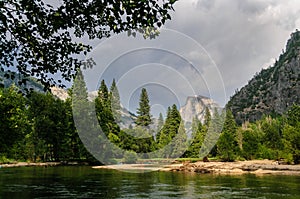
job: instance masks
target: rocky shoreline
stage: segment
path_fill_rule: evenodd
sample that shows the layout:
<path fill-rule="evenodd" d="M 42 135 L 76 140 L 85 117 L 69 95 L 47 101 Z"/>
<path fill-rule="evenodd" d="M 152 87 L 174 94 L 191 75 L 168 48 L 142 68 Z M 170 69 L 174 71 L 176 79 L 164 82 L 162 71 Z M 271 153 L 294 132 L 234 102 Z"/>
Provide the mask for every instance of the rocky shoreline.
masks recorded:
<path fill-rule="evenodd" d="M 125 164 L 113 165 L 95 166 L 91 168 L 98 169 L 113 169 L 130 172 L 160 171 L 177 172 L 183 172 L 203 174 L 218 174 L 233 175 L 248 174 L 263 175 L 267 174 L 284 175 L 300 175 L 300 165 L 281 165 L 278 161 L 264 160 L 253 160 L 249 161 L 223 162 L 213 162 L 215 161 L 207 162 L 200 161 L 193 163 L 189 162 L 168 164 L 162 164 L 164 165 L 156 164 Z M 4 164 L 0 164 L 0 168 L 25 167 L 35 166 L 42 167 L 63 166 L 88 165 L 76 162 L 70 162 L 66 163 L 62 162 L 56 162 L 34 163 L 20 162 L 18 163 Z"/>
<path fill-rule="evenodd" d="M 278 161 L 264 160 L 254 160 L 252 161 L 247 161 L 225 162 L 204 162 L 188 163 L 184 163 L 180 165 L 172 166 L 166 168 L 163 170 L 171 171 L 192 172 L 204 174 L 206 173 L 217 174 L 228 174 L 232 175 L 237 174 L 254 174 L 259 175 L 266 174 L 289 175 L 300 175 L 300 165 L 280 165 Z"/>
<path fill-rule="evenodd" d="M 193 163 L 188 162 L 182 163 L 178 163 L 166 165 L 152 164 L 126 164 L 114 165 L 96 166 L 92 168 L 97 169 L 114 169 L 122 171 L 131 172 L 138 172 L 157 171 L 180 172 L 194 173 L 203 174 L 216 174 L 235 175 L 248 174 L 263 175 L 267 174 L 284 175 L 300 175 L 300 165 L 280 165 L 277 161 L 263 160 L 253 160 L 251 161 L 247 161 L 225 162 L 203 162 L 201 161 Z"/>

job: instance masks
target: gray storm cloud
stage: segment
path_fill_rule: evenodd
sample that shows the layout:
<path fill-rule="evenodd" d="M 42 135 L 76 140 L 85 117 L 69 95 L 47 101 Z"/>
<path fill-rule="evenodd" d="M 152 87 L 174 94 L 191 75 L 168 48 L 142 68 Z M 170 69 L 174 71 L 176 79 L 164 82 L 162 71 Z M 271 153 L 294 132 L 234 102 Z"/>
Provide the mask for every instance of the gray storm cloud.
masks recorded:
<path fill-rule="evenodd" d="M 132 67 L 140 65 L 146 71 L 152 67 L 158 67 L 154 70 L 157 74 L 152 80 L 159 79 L 168 80 L 170 88 L 178 94 L 180 103 L 184 101 L 185 95 L 192 94 L 207 95 L 223 106 L 235 90 L 241 88 L 254 74 L 272 63 L 280 54 L 285 47 L 286 42 L 292 32 L 300 26 L 300 1 L 296 0 L 281 1 L 277 0 L 192 0 L 179 0 L 175 6 L 175 11 L 172 15 L 172 20 L 167 22 L 165 28 L 179 33 L 166 35 L 163 30 L 157 40 L 145 41 L 140 37 L 136 38 L 128 38 L 126 34 L 117 36 L 119 39 L 110 39 L 92 43 L 94 50 L 90 55 L 96 59 L 99 71 L 85 72 L 88 76 L 87 81 L 95 90 L 102 72 L 106 72 L 104 79 L 121 78 Z M 136 79 L 126 77 L 126 82 L 119 86 L 129 92 L 131 85 L 136 85 L 137 80 L 149 79 L 150 72 L 140 72 L 137 70 L 130 73 L 135 75 Z M 170 71 L 168 67 L 173 68 L 192 84 L 193 92 L 184 91 L 186 84 L 178 82 L 185 80 L 180 77 L 166 75 Z M 146 47 L 153 46 L 158 49 L 168 47 L 169 53 L 157 50 L 150 51 L 136 50 Z M 191 70 L 190 64 L 198 68 L 198 74 Z M 131 50 L 123 52 L 129 45 Z M 175 52 L 179 56 L 174 56 L 171 52 Z M 159 68 L 164 68 L 158 73 Z M 107 67 L 112 69 L 102 69 Z M 164 86 L 169 86 L 166 82 Z M 224 88 L 226 93 L 224 98 Z"/>
<path fill-rule="evenodd" d="M 176 12 L 173 15 L 173 20 L 167 23 L 167 27 L 183 32 L 198 41 L 208 52 L 216 63 L 222 75 L 226 90 L 227 97 L 231 96 L 236 88 L 241 88 L 255 73 L 260 71 L 266 64 L 277 58 L 285 47 L 286 42 L 292 32 L 299 28 L 300 22 L 300 1 L 294 0 L 281 1 L 277 0 L 242 0 L 215 0 L 211 1 L 207 0 L 190 0 L 178 2 L 175 8 Z"/>

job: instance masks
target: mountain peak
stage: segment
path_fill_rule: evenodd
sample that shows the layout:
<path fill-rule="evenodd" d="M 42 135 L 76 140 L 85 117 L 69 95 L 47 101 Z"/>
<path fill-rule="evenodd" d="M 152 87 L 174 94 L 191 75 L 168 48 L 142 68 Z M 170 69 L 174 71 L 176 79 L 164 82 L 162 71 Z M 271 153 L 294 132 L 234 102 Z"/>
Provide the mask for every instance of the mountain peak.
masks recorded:
<path fill-rule="evenodd" d="M 211 113 L 213 113 L 215 109 L 220 109 L 220 107 L 216 102 L 209 98 L 204 96 L 198 95 L 194 95 L 196 96 L 188 96 L 186 102 L 186 104 L 180 108 L 180 112 L 182 119 L 186 122 L 190 122 L 190 124 L 193 120 L 195 116 L 196 117 L 202 122 L 204 121 L 204 117 L 206 108 L 207 107 Z"/>

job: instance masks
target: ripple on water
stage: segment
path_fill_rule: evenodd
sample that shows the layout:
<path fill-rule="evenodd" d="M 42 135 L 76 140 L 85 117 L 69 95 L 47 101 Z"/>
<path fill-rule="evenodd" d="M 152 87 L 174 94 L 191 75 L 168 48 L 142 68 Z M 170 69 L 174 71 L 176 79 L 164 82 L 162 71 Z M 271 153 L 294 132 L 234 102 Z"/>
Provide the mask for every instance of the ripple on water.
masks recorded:
<path fill-rule="evenodd" d="M 84 168 L 65 168 L 52 168 L 44 169 L 40 168 L 10 169 L 1 171 L 0 176 L 0 198 L 7 198 L 11 199 L 18 198 L 26 199 L 37 198 L 43 199 L 48 198 L 100 198 L 119 199 L 132 198 L 136 199 L 141 198 L 148 198 L 169 199 L 176 198 L 187 199 L 210 198 L 257 198 L 266 199 L 273 198 L 298 199 L 300 194 L 300 177 L 294 176 L 268 176 L 264 177 L 248 176 L 223 176 L 201 175 L 187 175 L 178 173 L 158 172 L 143 174 L 130 174 L 121 172 L 93 170 L 88 167 Z M 78 172 L 84 172 L 79 176 Z"/>

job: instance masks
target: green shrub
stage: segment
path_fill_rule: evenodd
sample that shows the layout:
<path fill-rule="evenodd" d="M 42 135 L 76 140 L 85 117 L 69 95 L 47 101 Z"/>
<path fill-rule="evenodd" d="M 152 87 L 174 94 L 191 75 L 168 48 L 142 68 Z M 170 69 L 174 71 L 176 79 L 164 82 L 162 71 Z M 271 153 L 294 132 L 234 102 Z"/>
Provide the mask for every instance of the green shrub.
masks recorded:
<path fill-rule="evenodd" d="M 258 150 L 258 157 L 262 158 L 263 159 L 275 160 L 277 156 L 276 150 L 273 150 L 269 148 L 264 145 L 260 145 L 259 149 Z"/>
<path fill-rule="evenodd" d="M 0 163 L 5 164 L 14 163 L 15 161 L 7 158 L 6 156 L 0 156 Z"/>
<path fill-rule="evenodd" d="M 125 152 L 124 158 L 124 162 L 128 164 L 133 164 L 137 162 L 138 158 L 137 154 L 134 152 L 127 152 L 129 151 Z"/>

